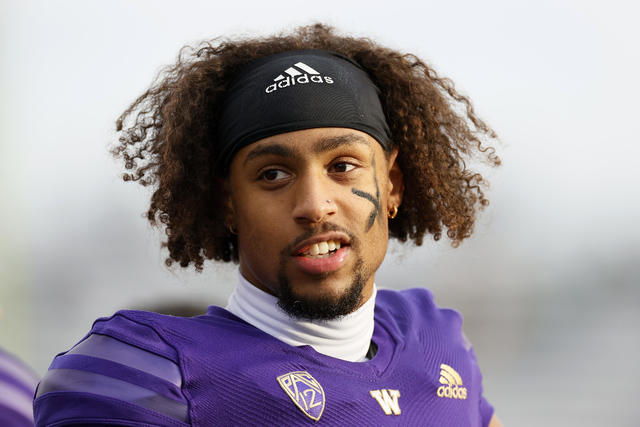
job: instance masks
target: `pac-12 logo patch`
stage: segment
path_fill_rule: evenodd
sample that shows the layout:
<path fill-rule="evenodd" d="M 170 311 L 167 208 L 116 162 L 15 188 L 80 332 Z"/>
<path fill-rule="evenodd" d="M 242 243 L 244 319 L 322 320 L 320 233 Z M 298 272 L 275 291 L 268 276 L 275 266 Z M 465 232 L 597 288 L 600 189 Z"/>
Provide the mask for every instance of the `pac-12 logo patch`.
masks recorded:
<path fill-rule="evenodd" d="M 323 388 L 317 380 L 312 375 L 305 371 L 294 371 L 277 377 L 278 382 L 282 388 L 296 405 L 301 410 L 309 417 L 315 421 L 319 420 L 323 412 L 325 404 L 325 396 Z"/>

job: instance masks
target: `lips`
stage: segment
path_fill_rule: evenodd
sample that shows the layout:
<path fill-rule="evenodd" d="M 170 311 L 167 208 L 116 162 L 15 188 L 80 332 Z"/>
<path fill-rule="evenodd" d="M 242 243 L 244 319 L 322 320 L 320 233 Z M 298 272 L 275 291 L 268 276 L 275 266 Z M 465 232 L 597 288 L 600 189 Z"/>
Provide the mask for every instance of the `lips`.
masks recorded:
<path fill-rule="evenodd" d="M 302 242 L 294 248 L 293 255 L 294 263 L 305 273 L 314 275 L 330 273 L 339 269 L 344 263 L 350 251 L 350 245 L 348 237 L 340 233 L 329 233 L 315 236 Z"/>
<path fill-rule="evenodd" d="M 345 246 L 350 246 L 350 239 L 346 234 L 339 232 L 331 232 L 329 233 L 324 233 L 313 236 L 304 240 L 295 246 L 292 251 L 292 255 L 297 256 L 323 256 L 335 251 Z"/>
<path fill-rule="evenodd" d="M 340 249 L 342 244 L 339 240 L 329 240 L 327 241 L 322 241 L 303 248 L 299 256 L 303 256 L 322 257 L 327 256 L 339 249 Z"/>

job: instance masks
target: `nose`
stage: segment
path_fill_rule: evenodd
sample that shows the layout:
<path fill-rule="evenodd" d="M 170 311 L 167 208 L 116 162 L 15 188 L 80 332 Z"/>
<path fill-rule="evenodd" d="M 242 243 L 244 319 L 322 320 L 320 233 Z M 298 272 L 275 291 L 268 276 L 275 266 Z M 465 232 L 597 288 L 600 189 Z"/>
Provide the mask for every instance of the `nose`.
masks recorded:
<path fill-rule="evenodd" d="M 307 224 L 322 223 L 337 212 L 337 205 L 332 195 L 330 179 L 321 173 L 310 173 L 300 177 L 299 178 L 296 186 L 294 208 L 292 214 L 295 221 L 300 224 Z"/>

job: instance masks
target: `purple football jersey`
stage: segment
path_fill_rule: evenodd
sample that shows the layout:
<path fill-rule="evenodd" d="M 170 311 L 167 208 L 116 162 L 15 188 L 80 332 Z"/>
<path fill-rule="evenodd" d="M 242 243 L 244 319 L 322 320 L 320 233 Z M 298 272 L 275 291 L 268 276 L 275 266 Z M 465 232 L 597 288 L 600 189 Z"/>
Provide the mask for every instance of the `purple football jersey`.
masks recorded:
<path fill-rule="evenodd" d="M 69 351 L 56 357 L 38 389 L 34 405 L 36 426 L 63 425 L 67 423 L 178 426 L 209 426 L 213 425 L 264 426 L 332 425 L 341 426 L 401 425 L 406 426 L 488 426 L 494 409 L 482 396 L 481 375 L 472 350 L 462 335 L 460 315 L 456 311 L 436 308 L 429 292 L 423 289 L 414 289 L 401 292 L 382 290 L 377 294 L 373 340 L 379 350 L 370 361 L 355 363 L 319 354 L 311 346 L 294 347 L 284 343 L 241 320 L 222 308 L 210 307 L 206 315 L 190 318 L 182 318 L 137 311 L 120 311 L 110 318 L 97 320 L 88 336 Z"/>
<path fill-rule="evenodd" d="M 36 376 L 29 368 L 16 358 L 0 349 L 0 426 L 23 427 L 34 426 L 31 404 L 38 380 Z"/>

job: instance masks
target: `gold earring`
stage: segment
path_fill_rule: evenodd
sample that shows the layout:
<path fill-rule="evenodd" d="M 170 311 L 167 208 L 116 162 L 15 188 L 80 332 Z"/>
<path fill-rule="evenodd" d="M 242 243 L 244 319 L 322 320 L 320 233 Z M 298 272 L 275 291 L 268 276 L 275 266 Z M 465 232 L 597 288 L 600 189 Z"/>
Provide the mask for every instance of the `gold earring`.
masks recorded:
<path fill-rule="evenodd" d="M 233 225 L 231 223 L 231 225 L 226 221 L 225 220 L 225 225 L 229 232 L 234 235 L 237 235 L 237 231 Z"/>
<path fill-rule="evenodd" d="M 393 219 L 397 216 L 398 212 L 398 207 L 394 205 L 388 212 L 388 217 L 389 219 Z"/>

